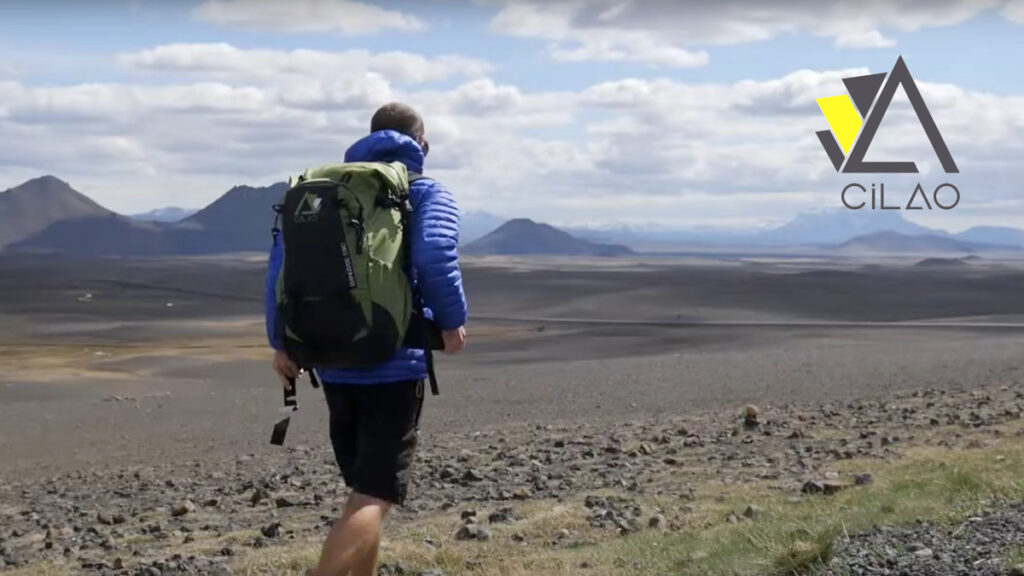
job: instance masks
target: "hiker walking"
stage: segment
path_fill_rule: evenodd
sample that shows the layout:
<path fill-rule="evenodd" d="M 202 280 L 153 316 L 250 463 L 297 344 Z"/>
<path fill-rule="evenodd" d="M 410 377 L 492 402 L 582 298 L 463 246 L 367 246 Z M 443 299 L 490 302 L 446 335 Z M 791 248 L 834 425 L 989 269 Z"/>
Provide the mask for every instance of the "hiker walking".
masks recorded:
<path fill-rule="evenodd" d="M 424 160 L 429 150 L 422 118 L 408 105 L 391 102 L 372 116 L 370 133 L 347 149 L 344 162 L 309 170 L 293 182 L 280 206 L 266 281 L 266 328 L 274 352 L 273 369 L 290 389 L 303 368 L 321 379 L 330 415 L 330 437 L 342 477 L 351 491 L 341 518 L 333 524 L 313 576 L 370 576 L 375 574 L 382 523 L 391 506 L 405 503 L 427 380 L 436 394 L 431 349 L 456 354 L 465 347 L 467 307 L 458 260 L 459 211 L 453 196 L 441 183 L 424 176 Z"/>

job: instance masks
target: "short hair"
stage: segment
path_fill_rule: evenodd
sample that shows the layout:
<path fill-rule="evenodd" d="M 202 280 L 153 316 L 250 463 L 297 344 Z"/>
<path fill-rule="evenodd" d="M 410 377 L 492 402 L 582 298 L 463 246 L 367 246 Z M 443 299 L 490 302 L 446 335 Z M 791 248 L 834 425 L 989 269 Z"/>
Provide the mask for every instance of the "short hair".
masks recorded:
<path fill-rule="evenodd" d="M 417 112 L 409 105 L 397 102 L 391 102 L 378 109 L 372 117 L 370 131 L 375 132 L 382 130 L 393 130 L 415 139 L 423 138 L 425 132 L 423 120 Z"/>

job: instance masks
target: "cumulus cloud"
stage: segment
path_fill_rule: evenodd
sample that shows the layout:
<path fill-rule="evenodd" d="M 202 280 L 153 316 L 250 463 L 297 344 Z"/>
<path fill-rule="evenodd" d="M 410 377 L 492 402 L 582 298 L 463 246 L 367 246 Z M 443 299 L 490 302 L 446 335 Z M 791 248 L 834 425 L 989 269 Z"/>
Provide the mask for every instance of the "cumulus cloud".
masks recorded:
<path fill-rule="evenodd" d="M 452 104 L 455 108 L 465 112 L 491 114 L 512 111 L 520 105 L 523 99 L 520 91 L 516 86 L 497 85 L 490 79 L 481 79 L 459 86 L 452 95 Z"/>
<path fill-rule="evenodd" d="M 840 33 L 835 38 L 835 42 L 838 47 L 847 48 L 884 48 L 896 46 L 896 41 L 890 38 L 886 38 L 882 33 L 873 29 L 849 33 Z"/>
<path fill-rule="evenodd" d="M 201 206 L 235 183 L 270 184 L 314 164 L 338 160 L 349 143 L 366 133 L 369 117 L 377 105 L 392 98 L 412 102 L 424 114 L 432 147 L 427 169 L 450 186 L 464 207 L 549 219 L 558 210 L 559 220 L 635 217 L 640 218 L 708 220 L 710 211 L 742 202 L 746 214 L 783 219 L 798 209 L 821 204 L 836 188 L 838 177 L 813 133 L 828 127 L 815 102 L 817 97 L 846 93 L 842 78 L 880 70 L 796 70 L 773 79 L 730 82 L 686 82 L 670 78 L 628 78 L 599 82 L 579 91 L 538 91 L 472 74 L 451 88 L 396 82 L 370 54 L 349 76 L 295 83 L 305 67 L 323 65 L 282 51 L 278 62 L 269 54 L 219 47 L 206 51 L 152 49 L 121 58 L 131 70 L 165 71 L 173 81 L 159 84 L 102 83 L 39 87 L 20 81 L 0 81 L 0 177 L 56 171 L 76 182 L 93 183 L 98 199 L 128 211 L 170 204 Z M 1024 97 L 991 94 L 915 78 L 962 172 L 964 206 L 1002 205 L 1020 195 L 1015 183 L 1024 178 L 1018 159 L 1024 151 Z M 939 169 L 925 135 L 900 90 L 868 155 L 917 162 L 930 178 Z M 254 76 L 246 72 L 247 63 L 261 57 L 282 74 Z M 622 193 L 630 194 L 630 206 L 621 206 Z"/>
<path fill-rule="evenodd" d="M 708 64 L 708 53 L 693 47 L 759 42 L 785 35 L 799 33 L 829 38 L 840 48 L 879 48 L 896 46 L 896 40 L 883 32 L 889 30 L 899 32 L 957 24 L 1001 4 L 1001 0 L 922 0 L 849 2 L 845 0 L 780 0 L 769 5 L 757 0 L 697 0 L 690 2 L 669 2 L 662 0 L 493 0 L 502 7 L 491 23 L 492 30 L 514 36 L 539 38 L 550 41 L 549 52 L 555 59 L 578 61 L 629 61 L 665 67 L 692 67 Z M 1007 17 L 1021 17 L 1021 8 L 1007 6 Z"/>
<path fill-rule="evenodd" d="M 708 61 L 708 53 L 701 51 L 689 51 L 662 41 L 646 31 L 617 28 L 574 28 L 573 17 L 585 7 L 580 3 L 567 3 L 553 2 L 549 4 L 509 3 L 495 16 L 491 24 L 492 30 L 512 35 L 526 37 L 538 37 L 554 41 L 549 50 L 553 58 L 564 61 L 633 61 L 652 65 L 683 68 L 704 66 Z"/>
<path fill-rule="evenodd" d="M 1010 0 L 1004 8 L 1003 13 L 1006 18 L 1016 23 L 1024 24 L 1024 0 Z"/>
<path fill-rule="evenodd" d="M 131 53 L 121 54 L 118 58 L 121 64 L 131 70 L 228 78 L 238 81 L 267 81 L 278 82 L 299 80 L 304 78 L 355 77 L 368 73 L 382 74 L 395 82 L 419 83 L 443 80 L 453 77 L 471 77 L 484 75 L 492 70 L 492 65 L 486 61 L 454 55 L 430 57 L 404 52 L 373 53 L 363 50 L 332 52 L 302 49 L 296 50 L 242 49 L 226 43 L 204 44 L 169 44 Z"/>
<path fill-rule="evenodd" d="M 217 24 L 242 28 L 294 32 L 327 32 L 350 36 L 373 34 L 384 31 L 414 31 L 423 29 L 425 25 L 419 18 L 394 10 L 389 10 L 367 3 L 351 0 L 290 0 L 286 2 L 278 0 L 208 0 L 194 9 L 193 13 L 196 18 Z"/>
<path fill-rule="evenodd" d="M 690 189 L 724 195 L 763 193 L 765 206 L 785 192 L 817 189 L 823 194 L 850 177 L 835 174 L 813 132 L 829 127 L 813 101 L 822 95 L 845 93 L 841 79 L 864 70 L 818 72 L 801 70 L 773 80 L 699 85 L 662 80 L 625 80 L 600 84 L 582 92 L 580 105 L 610 111 L 608 119 L 592 125 L 588 134 L 591 156 L 603 185 L 590 190 L 596 196 L 632 185 L 651 195 L 678 197 Z M 923 174 L 913 178 L 948 179 L 964 185 L 965 203 L 1019 197 L 1018 181 L 1024 175 L 1016 159 L 1024 148 L 1024 98 L 1000 96 L 919 80 L 918 84 L 943 135 L 962 171 L 959 175 L 944 175 L 926 136 L 902 91 L 898 92 L 868 153 L 869 159 L 916 161 Z"/>

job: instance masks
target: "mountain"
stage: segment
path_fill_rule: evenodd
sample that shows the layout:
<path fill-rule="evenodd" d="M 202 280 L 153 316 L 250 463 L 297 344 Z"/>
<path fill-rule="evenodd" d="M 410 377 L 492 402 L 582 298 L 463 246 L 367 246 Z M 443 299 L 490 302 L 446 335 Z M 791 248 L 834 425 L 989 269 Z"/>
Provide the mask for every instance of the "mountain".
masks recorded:
<path fill-rule="evenodd" d="M 175 207 L 166 207 L 149 211 L 144 213 L 132 214 L 129 217 L 135 220 L 153 222 L 173 223 L 184 219 L 194 214 L 198 210 Z"/>
<path fill-rule="evenodd" d="M 243 251 L 263 251 L 269 248 L 275 215 L 272 206 L 280 202 L 288 186 L 284 181 L 266 187 L 236 186 L 205 208 L 170 227 L 171 233 L 177 237 L 177 249 L 180 253 L 197 254 Z"/>
<path fill-rule="evenodd" d="M 991 244 L 1007 245 L 1020 247 L 1024 247 L 1024 230 L 1008 227 L 980 226 L 971 228 L 961 233 L 957 234 L 957 238 L 967 241 Z"/>
<path fill-rule="evenodd" d="M 949 237 L 930 234 L 910 235 L 889 231 L 885 231 L 859 236 L 840 244 L 834 249 L 847 253 L 887 253 L 920 254 L 934 253 L 939 254 L 962 253 L 972 254 L 977 252 L 1015 250 L 1017 248 L 990 244 L 969 242 Z"/>
<path fill-rule="evenodd" d="M 0 193 L 0 250 L 4 250 L 7 246 L 26 239 L 41 232 L 57 222 L 92 217 L 107 217 L 114 214 L 72 188 L 68 183 L 52 176 L 44 176 L 26 182 L 16 187 Z"/>
<path fill-rule="evenodd" d="M 52 253 L 79 256 L 153 256 L 171 254 L 175 252 L 173 243 L 159 223 L 138 221 L 109 211 L 106 215 L 63 220 L 55 222 L 39 233 L 8 246 L 7 251 L 22 253 Z"/>
<path fill-rule="evenodd" d="M 829 209 L 800 214 L 783 225 L 769 229 L 696 226 L 687 228 L 664 226 L 657 223 L 633 224 L 615 224 L 563 226 L 565 230 L 578 237 L 593 241 L 624 244 L 636 248 L 656 246 L 660 249 L 690 245 L 738 246 L 832 246 L 863 235 L 886 231 L 910 235 L 932 234 L 942 236 L 948 233 L 918 225 L 908 221 L 896 211 L 854 211 L 846 209 Z"/>
<path fill-rule="evenodd" d="M 507 219 L 485 211 L 468 211 L 462 214 L 460 224 L 460 243 L 468 244 L 480 238 L 493 231 L 506 222 Z"/>
<path fill-rule="evenodd" d="M 801 214 L 786 224 L 772 230 L 757 234 L 753 239 L 757 243 L 781 245 L 831 245 L 843 243 L 861 236 L 887 232 L 910 236 L 927 235 L 942 236 L 944 232 L 924 227 L 908 221 L 897 211 L 856 211 L 845 209 L 835 209 Z"/>
<path fill-rule="evenodd" d="M 492 232 L 464 247 L 462 251 L 467 254 L 496 255 L 565 255 L 588 256 L 622 256 L 632 254 L 632 250 L 624 246 L 595 243 L 577 238 L 566 232 L 555 227 L 528 219 L 514 219 L 508 221 Z"/>
<path fill-rule="evenodd" d="M 70 218 L 54 219 L 43 229 L 6 247 L 13 252 L 58 253 L 81 256 L 138 256 L 211 254 L 242 251 L 265 251 L 269 248 L 274 217 L 272 206 L 279 202 L 287 185 L 280 183 L 269 187 L 256 188 L 245 186 L 235 187 L 204 209 L 176 223 L 142 221 L 116 214 L 100 207 L 86 214 Z"/>
<path fill-rule="evenodd" d="M 1024 230 L 1005 227 L 977 227 L 955 235 L 910 223 L 897 211 L 855 211 L 836 209 L 801 214 L 782 226 L 769 230 L 707 227 L 684 228 L 653 223 L 635 224 L 614 223 L 556 227 L 523 219 L 505 221 L 502 217 L 481 210 L 462 214 L 461 243 L 467 253 L 516 254 L 622 255 L 635 250 L 673 251 L 685 246 L 814 246 L 847 251 L 904 252 L 970 252 L 1024 247 Z M 265 187 L 236 186 L 201 211 L 190 214 L 179 208 L 169 208 L 131 217 L 118 215 L 71 188 L 67 182 L 46 175 L 0 193 L 0 251 L 58 252 L 75 255 L 145 255 L 208 254 L 243 251 L 264 251 L 268 248 L 274 215 L 272 209 L 288 187 L 284 182 Z"/>
<path fill-rule="evenodd" d="M 930 257 L 919 261 L 912 266 L 919 268 L 960 268 L 968 266 L 970 263 L 963 258 L 952 258 Z"/>

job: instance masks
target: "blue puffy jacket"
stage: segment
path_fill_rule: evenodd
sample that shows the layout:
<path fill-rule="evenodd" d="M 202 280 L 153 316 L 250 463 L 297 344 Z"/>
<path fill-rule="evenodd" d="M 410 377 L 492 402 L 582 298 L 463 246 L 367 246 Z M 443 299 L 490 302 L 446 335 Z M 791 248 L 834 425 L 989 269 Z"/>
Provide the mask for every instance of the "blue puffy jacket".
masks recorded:
<path fill-rule="evenodd" d="M 428 177 L 413 182 L 409 193 L 413 211 L 411 227 L 411 257 L 413 286 L 419 289 L 427 309 L 424 313 L 444 331 L 465 325 L 467 318 L 467 308 L 458 261 L 457 247 L 459 234 L 460 214 L 453 195 L 440 184 Z M 325 383 L 367 384 L 422 379 L 427 376 L 424 350 L 403 348 L 390 360 L 371 368 L 357 369 L 329 369 L 318 372 Z M 353 144 L 345 154 L 345 162 L 402 162 L 410 172 L 423 173 L 424 153 L 416 141 L 397 132 L 386 130 L 372 133 Z M 273 329 L 276 313 L 275 287 L 283 256 L 282 242 L 278 241 L 271 248 L 266 281 L 266 328 L 271 347 L 281 351 L 285 345 L 276 336 Z"/>

